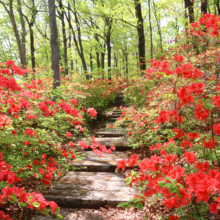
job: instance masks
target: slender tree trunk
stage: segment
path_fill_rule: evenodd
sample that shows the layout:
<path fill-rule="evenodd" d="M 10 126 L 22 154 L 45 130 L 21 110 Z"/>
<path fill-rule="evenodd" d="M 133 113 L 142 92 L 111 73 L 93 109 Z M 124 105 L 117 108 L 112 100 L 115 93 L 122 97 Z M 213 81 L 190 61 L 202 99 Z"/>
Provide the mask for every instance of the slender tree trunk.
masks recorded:
<path fill-rule="evenodd" d="M 220 15 L 220 9 L 219 0 L 217 0 L 216 2 L 217 12 L 218 10 L 218 15 Z"/>
<path fill-rule="evenodd" d="M 126 42 L 125 44 L 125 49 L 122 48 L 123 53 L 124 57 L 123 58 L 123 62 L 125 62 L 125 69 L 124 67 L 125 71 L 125 77 L 123 77 L 128 79 L 128 47 Z"/>
<path fill-rule="evenodd" d="M 92 51 L 90 54 L 90 66 L 91 74 L 93 70 L 93 66 L 92 55 Z"/>
<path fill-rule="evenodd" d="M 107 38 L 107 42 L 106 40 L 107 45 L 107 49 L 108 59 L 108 80 L 111 80 L 111 44 L 110 46 L 111 43 L 110 38 L 110 34 L 108 31 Z"/>
<path fill-rule="evenodd" d="M 89 76 L 87 72 L 87 67 L 84 55 L 84 52 L 82 44 L 81 33 L 80 23 L 79 22 L 76 9 L 76 5 L 75 0 L 73 0 L 74 4 L 74 13 L 75 19 L 77 30 L 78 36 L 78 40 L 80 49 L 81 59 L 83 67 L 84 73 L 86 74 L 86 78 L 88 81 L 89 77 Z"/>
<path fill-rule="evenodd" d="M 143 20 L 141 8 L 141 4 L 139 0 L 134 0 L 135 8 L 135 12 L 137 20 L 137 24 L 138 38 L 139 61 L 140 65 L 140 70 L 144 70 L 146 69 L 145 56 L 145 36 L 144 31 Z"/>
<path fill-rule="evenodd" d="M 185 2 L 185 8 L 188 8 L 189 16 L 189 21 L 190 23 L 194 23 L 195 19 L 194 18 L 194 8 L 193 7 L 194 3 L 193 2 L 195 1 L 191 0 L 184 0 Z"/>
<path fill-rule="evenodd" d="M 188 9 L 189 19 L 189 23 L 194 23 L 195 19 L 194 18 L 194 7 L 193 9 L 194 1 L 192 0 L 184 0 L 185 4 L 185 9 Z M 196 54 L 199 54 L 199 50 L 198 45 L 196 40 L 196 36 L 193 36 L 192 39 L 193 43 L 192 41 L 194 52 L 195 50 Z"/>
<path fill-rule="evenodd" d="M 32 4 L 31 13 L 32 13 L 31 17 L 31 21 L 29 23 L 30 40 L 30 44 L 31 56 L 32 70 L 35 71 L 35 53 L 34 40 L 34 36 L 33 27 L 35 22 L 36 16 L 37 11 L 35 7 L 35 0 L 31 0 Z"/>
<path fill-rule="evenodd" d="M 49 18 L 51 34 L 50 37 L 50 42 L 52 54 L 52 69 L 54 73 L 53 77 L 54 81 L 53 84 L 53 88 L 56 89 L 59 85 L 60 87 L 60 81 L 59 62 L 59 55 L 58 38 L 57 25 L 56 20 L 55 1 L 56 0 L 48 0 L 49 12 Z"/>
<path fill-rule="evenodd" d="M 69 35 L 69 46 L 68 44 L 69 50 L 71 50 L 72 42 L 72 37 L 70 32 Z M 73 60 L 71 57 L 70 64 L 70 69 L 73 70 Z"/>
<path fill-rule="evenodd" d="M 207 13 L 208 0 L 201 0 L 201 14 L 203 15 Z"/>
<path fill-rule="evenodd" d="M 60 21 L 61 19 L 62 29 L 63 44 L 64 52 L 64 74 L 67 75 L 68 75 L 68 59 L 67 44 L 67 38 L 66 34 L 65 21 L 64 9 L 63 5 L 62 0 L 59 0 L 59 4 L 60 12 L 58 10 Z"/>
<path fill-rule="evenodd" d="M 99 52 L 96 52 L 96 58 L 97 64 L 97 68 L 100 69 L 100 63 Z"/>
<path fill-rule="evenodd" d="M 150 35 L 151 49 L 150 47 L 151 55 L 151 59 L 153 59 L 153 43 L 152 32 L 151 17 L 151 7 L 150 0 L 148 0 L 148 4 L 149 16 L 149 21 L 150 31 Z"/>
<path fill-rule="evenodd" d="M 114 57 L 116 70 L 116 79 L 118 79 L 118 58 L 116 54 L 117 53 L 114 53 Z"/>
<path fill-rule="evenodd" d="M 82 57 L 80 49 L 76 36 L 74 29 L 71 23 L 70 11 L 68 12 L 69 16 L 68 17 L 65 13 L 65 15 L 69 24 L 69 28 L 71 29 L 73 36 L 74 43 L 76 47 L 77 52 L 82 62 L 82 58 L 80 57 Z M 70 8 L 69 6 L 68 10 Z"/>
<path fill-rule="evenodd" d="M 124 55 L 122 59 L 123 63 L 123 68 L 122 66 L 123 73 L 123 77 L 125 80 L 125 58 Z"/>
<path fill-rule="evenodd" d="M 156 10 L 156 6 L 154 0 L 153 1 L 153 10 L 155 18 L 157 23 L 158 33 L 160 41 L 160 45 L 161 53 L 163 53 L 163 49 L 162 36 L 161 32 L 160 21 L 157 17 Z"/>
<path fill-rule="evenodd" d="M 35 54 L 34 39 L 33 26 L 29 25 L 30 37 L 30 43 L 31 57 L 32 70 L 35 71 Z"/>
<path fill-rule="evenodd" d="M 25 40 L 26 30 L 25 25 L 24 18 L 23 14 L 20 0 L 17 0 L 18 7 L 18 11 L 20 19 L 21 27 L 22 31 L 21 36 L 21 41 L 22 45 L 21 46 L 22 54 L 22 58 L 24 67 L 26 67 L 26 47 Z"/>
<path fill-rule="evenodd" d="M 103 51 L 101 53 L 101 68 L 103 69 L 102 78 L 103 80 L 105 77 L 105 44 L 103 47 Z"/>
<path fill-rule="evenodd" d="M 69 46 L 68 44 L 69 50 L 71 50 L 72 42 L 72 40 L 71 27 L 69 23 L 68 21 L 69 27 Z M 70 7 L 70 2 L 68 2 L 68 16 L 70 19 L 71 21 L 71 14 L 69 9 Z M 73 59 L 71 58 L 70 63 L 70 67 L 72 71 L 73 69 Z"/>
<path fill-rule="evenodd" d="M 23 68 L 26 66 L 26 55 L 25 44 L 22 43 L 25 42 L 24 38 L 25 36 L 25 31 L 24 33 L 23 37 L 22 35 L 23 42 L 20 39 L 19 31 L 18 30 L 17 25 L 14 14 L 13 7 L 13 0 L 9 0 L 9 6 L 4 2 L 0 0 L 0 4 L 2 4 L 2 5 L 8 14 L 10 18 L 10 21 L 12 25 L 16 40 L 18 48 L 19 55 L 20 61 L 21 64 Z M 21 20 L 23 19 L 23 15 L 21 10 L 22 17 L 19 19 Z M 19 6 L 20 10 L 22 9 Z M 26 76 L 27 76 L 27 71 L 26 74 L 25 72 Z M 20 12 L 19 15 L 20 17 Z M 24 26 L 24 23 L 23 24 Z"/>
<path fill-rule="evenodd" d="M 125 56 L 126 68 L 126 77 L 128 80 L 128 54 L 127 52 Z"/>

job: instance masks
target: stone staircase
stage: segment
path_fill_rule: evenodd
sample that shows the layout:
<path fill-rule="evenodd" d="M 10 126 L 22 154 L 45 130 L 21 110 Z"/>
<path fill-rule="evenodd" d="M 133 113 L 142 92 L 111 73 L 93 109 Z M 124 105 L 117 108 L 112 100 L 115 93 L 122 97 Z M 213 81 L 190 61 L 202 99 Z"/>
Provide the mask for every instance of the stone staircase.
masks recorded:
<path fill-rule="evenodd" d="M 127 141 L 122 136 L 126 133 L 125 128 L 119 128 L 118 130 L 102 128 L 96 134 L 95 141 L 100 143 L 110 149 L 112 145 L 116 147 L 116 151 L 109 154 L 104 153 L 103 156 L 98 156 L 91 151 L 87 151 L 85 159 L 81 160 L 74 160 L 70 166 L 76 168 L 82 168 L 78 171 L 70 171 L 51 189 L 44 194 L 46 199 L 55 201 L 60 207 L 77 208 L 92 208 L 96 209 L 101 207 L 105 207 L 106 205 L 117 206 L 118 203 L 127 201 L 136 194 L 135 190 L 126 186 L 124 178 L 117 174 L 115 172 L 118 160 L 123 159 L 123 151 L 129 149 Z M 120 110 L 118 107 L 113 113 L 109 121 L 115 122 L 120 115 Z M 119 95 L 114 104 L 117 107 L 126 105 L 123 102 L 123 96 Z"/>

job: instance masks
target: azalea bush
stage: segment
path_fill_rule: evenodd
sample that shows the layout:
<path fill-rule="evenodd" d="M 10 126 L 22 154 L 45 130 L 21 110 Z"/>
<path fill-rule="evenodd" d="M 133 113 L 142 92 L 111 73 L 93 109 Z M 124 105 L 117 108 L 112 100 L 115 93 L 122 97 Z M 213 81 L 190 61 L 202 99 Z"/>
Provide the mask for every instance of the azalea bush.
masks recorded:
<path fill-rule="evenodd" d="M 90 108 L 94 108 L 100 116 L 103 111 L 104 111 L 109 108 L 109 104 L 114 101 L 115 98 L 119 91 L 119 86 L 120 82 L 116 81 L 107 80 L 101 79 L 96 79 L 84 80 L 79 78 L 78 79 L 79 75 L 73 75 L 75 76 L 70 76 L 62 77 L 61 82 L 61 86 L 57 88 L 55 92 L 56 96 L 61 99 L 65 101 L 71 100 L 73 96 L 77 98 L 79 108 L 83 110 Z M 86 120 L 90 120 L 89 119 L 85 114 Z"/>
<path fill-rule="evenodd" d="M 163 200 L 165 206 L 170 212 L 169 219 L 217 219 L 220 212 L 220 147 L 220 129 L 219 114 L 220 116 L 219 71 L 218 65 L 219 59 L 219 53 L 218 49 L 213 50 L 212 46 L 219 34 L 219 25 L 220 17 L 213 15 L 207 14 L 198 21 L 200 22 L 191 25 L 190 33 L 198 38 L 198 40 L 204 39 L 211 43 L 205 48 L 198 48 L 204 54 L 194 55 L 186 53 L 187 49 L 181 48 L 182 56 L 172 53 L 158 61 L 152 60 L 152 67 L 147 70 L 146 78 L 154 82 L 155 87 L 149 90 L 144 84 L 142 87 L 142 93 L 147 95 L 140 101 L 146 106 L 138 108 L 123 109 L 121 123 L 127 124 L 128 128 L 127 134 L 133 144 L 134 147 L 145 147 L 149 148 L 153 156 L 140 160 L 137 155 L 132 155 L 130 158 L 119 161 L 117 168 L 124 170 L 126 166 L 131 167 L 138 165 L 140 170 L 139 172 L 132 171 L 129 177 L 126 178 L 127 184 L 131 186 L 138 184 L 143 189 L 141 194 L 138 195 L 129 202 L 121 205 L 128 208 L 132 205 L 142 209 L 145 199 L 156 195 Z M 135 93 L 131 87 L 126 93 Z M 198 46 L 194 44 L 191 48 Z M 179 46 L 176 51 L 180 50 Z"/>
<path fill-rule="evenodd" d="M 70 80 L 63 78 L 61 87 L 53 92 L 52 87 L 52 81 L 47 77 L 42 74 L 33 73 L 36 77 L 24 78 L 23 76 L 28 69 L 21 69 L 15 65 L 13 61 L 8 61 L 4 64 L 0 63 L 0 131 L 1 163 L 0 174 L 1 172 L 0 193 L 1 199 L 0 203 L 3 207 L 11 204 L 15 204 L 22 209 L 26 207 L 31 209 L 35 208 L 45 214 L 52 213 L 60 217 L 57 213 L 58 207 L 54 202 L 46 201 L 40 193 L 26 193 L 24 188 L 17 187 L 17 184 L 22 181 L 27 181 L 31 178 L 35 178 L 41 181 L 42 185 L 41 189 L 51 184 L 51 181 L 58 178 L 68 171 L 69 166 L 66 159 L 73 159 L 81 157 L 75 150 L 67 150 L 74 146 L 80 146 L 85 149 L 89 147 L 85 142 L 78 142 L 78 138 L 89 135 L 87 122 L 97 117 L 98 111 L 92 106 L 92 99 L 105 100 L 96 105 L 100 111 L 106 108 L 109 102 L 113 100 L 117 92 L 117 86 L 111 86 L 106 90 L 108 82 L 91 81 L 86 85 L 74 83 Z M 111 150 L 93 141 L 92 147 L 94 152 L 100 155 L 104 152 L 110 153 Z M 10 217 L 0 211 L 0 217 L 10 219 Z M 98 93 L 94 92 L 99 83 L 102 84 Z M 68 149 L 62 146 L 63 142 L 69 145 Z M 48 205 L 52 209 L 47 209 Z M 2 159 L 3 154 L 4 162 Z"/>
<path fill-rule="evenodd" d="M 14 172 L 10 170 L 11 166 L 4 161 L 3 160 L 3 155 L 4 154 L 0 153 L 0 187 L 1 193 L 0 195 L 1 199 L 0 203 L 2 207 L 6 206 L 6 207 L 10 204 L 12 204 L 17 205 L 20 209 L 24 210 L 24 208 L 33 210 L 34 209 L 41 211 L 42 213 L 47 215 L 51 213 L 56 215 L 57 219 L 59 219 L 62 217 L 58 214 L 59 208 L 55 202 L 51 201 L 46 201 L 42 194 L 40 193 L 32 192 L 34 193 L 28 193 L 26 192 L 24 187 L 20 188 L 16 187 L 14 184 L 19 183 L 17 182 L 22 181 L 22 178 L 17 177 Z M 3 212 L 5 211 L 0 211 L 0 219 L 4 219 L 11 220 L 10 215 Z"/>

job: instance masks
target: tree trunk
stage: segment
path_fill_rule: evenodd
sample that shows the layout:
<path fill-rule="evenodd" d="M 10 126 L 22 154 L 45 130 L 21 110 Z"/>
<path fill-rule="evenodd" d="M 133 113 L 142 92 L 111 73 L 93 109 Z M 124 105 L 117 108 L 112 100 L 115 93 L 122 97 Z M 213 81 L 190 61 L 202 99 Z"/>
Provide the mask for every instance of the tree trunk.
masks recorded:
<path fill-rule="evenodd" d="M 69 49 L 71 50 L 72 41 L 71 34 L 70 32 L 69 37 Z M 73 59 L 71 59 L 70 62 L 70 69 L 73 70 Z"/>
<path fill-rule="evenodd" d="M 56 20 L 55 1 L 56 0 L 48 0 L 49 12 L 49 18 L 51 34 L 50 37 L 50 42 L 52 54 L 52 69 L 54 73 L 53 78 L 54 79 L 53 84 L 53 88 L 56 89 L 59 85 L 60 87 L 60 81 L 59 62 L 59 55 L 58 38 L 57 25 Z"/>
<path fill-rule="evenodd" d="M 90 66 L 91 74 L 93 70 L 93 66 L 92 55 L 92 51 L 90 54 Z"/>
<path fill-rule="evenodd" d="M 220 15 L 220 9 L 219 0 L 217 0 L 216 2 L 217 12 L 218 10 L 218 15 Z"/>
<path fill-rule="evenodd" d="M 126 42 L 125 44 L 125 49 L 122 48 L 123 53 L 124 57 L 123 58 L 123 62 L 125 62 L 125 69 L 124 67 L 125 71 L 125 77 L 123 77 L 128 79 L 128 47 Z"/>
<path fill-rule="evenodd" d="M 30 39 L 30 43 L 31 57 L 32 70 L 35 72 L 35 51 L 34 42 L 34 38 L 33 25 L 31 25 L 33 26 L 29 25 Z"/>
<path fill-rule="evenodd" d="M 187 9 L 188 7 L 189 19 L 189 23 L 194 23 L 195 19 L 194 18 L 194 12 L 193 3 L 194 5 L 193 0 L 184 0 L 185 2 L 185 8 Z"/>
<path fill-rule="evenodd" d="M 103 80 L 105 77 L 105 44 L 103 47 L 103 52 L 101 54 L 101 66 L 103 70 L 102 77 Z"/>
<path fill-rule="evenodd" d="M 202 16 L 207 13 L 208 0 L 201 0 L 201 12 Z"/>
<path fill-rule="evenodd" d="M 69 43 L 68 47 L 69 45 L 69 50 L 71 50 L 72 43 L 71 28 L 70 23 L 69 26 Z M 71 57 L 70 66 L 71 70 L 73 70 L 73 60 Z M 70 19 L 71 21 L 71 14 L 69 9 L 68 11 L 68 16 Z M 68 8 L 70 8 L 70 2 L 68 2 Z"/>
<path fill-rule="evenodd" d="M 154 14 L 157 24 L 158 32 L 160 41 L 160 45 L 161 53 L 163 53 L 163 49 L 162 36 L 161 32 L 160 21 L 157 17 L 156 10 L 156 6 L 154 0 L 153 3 L 153 10 Z"/>
<path fill-rule="evenodd" d="M 118 56 L 117 58 L 116 53 L 114 53 L 114 57 L 116 70 L 116 79 L 118 79 Z"/>
<path fill-rule="evenodd" d="M 146 69 L 145 56 L 145 38 L 144 31 L 143 20 L 141 8 L 141 4 L 139 0 L 134 0 L 135 8 L 135 12 L 137 20 L 137 24 L 138 38 L 139 61 L 140 65 L 140 70 L 144 70 Z"/>
<path fill-rule="evenodd" d="M 31 0 L 32 5 L 31 12 L 32 13 L 31 17 L 31 21 L 27 23 L 29 24 L 30 39 L 30 43 L 31 57 L 32 70 L 35 71 L 35 53 L 34 40 L 34 36 L 33 27 L 35 22 L 36 16 L 37 11 L 35 7 L 35 0 Z"/>
<path fill-rule="evenodd" d="M 149 16 L 149 21 L 150 31 L 150 35 L 151 49 L 150 47 L 151 55 L 151 59 L 153 59 L 153 43 L 152 32 L 151 17 L 151 9 L 150 0 L 148 0 L 148 4 Z"/>
<path fill-rule="evenodd" d="M 18 48 L 20 61 L 22 66 L 26 66 L 26 56 L 23 55 L 22 43 L 21 43 L 19 34 L 15 18 L 13 8 L 13 0 L 10 0 L 9 3 L 9 8 L 7 8 L 7 6 L 4 2 L 0 1 L 0 4 L 2 4 L 8 14 L 10 18 L 10 21 L 12 25 L 16 40 Z"/>
<path fill-rule="evenodd" d="M 184 0 L 185 4 L 185 10 L 189 9 L 188 10 L 188 12 L 189 16 L 188 14 L 189 19 L 189 23 L 194 23 L 195 19 L 194 18 L 194 11 L 193 4 L 194 4 L 193 0 Z M 196 36 L 193 36 L 192 39 L 193 48 L 197 55 L 198 53 L 199 55 L 199 51 L 198 46 L 196 39 Z M 187 32 L 187 29 L 186 30 Z"/>
<path fill-rule="evenodd" d="M 78 36 L 78 40 L 80 49 L 81 59 L 83 67 L 84 73 L 86 74 L 86 78 L 88 81 L 89 77 L 89 76 L 87 72 L 87 67 L 84 55 L 84 52 L 82 44 L 81 33 L 80 23 L 79 22 L 76 9 L 76 5 L 75 0 L 73 0 L 74 4 L 74 13 L 75 19 L 77 30 Z"/>
<path fill-rule="evenodd" d="M 110 42 L 111 44 L 110 38 L 110 34 L 108 31 L 107 35 L 106 44 L 107 42 L 107 47 L 108 61 L 108 80 L 111 80 L 111 47 Z"/>
<path fill-rule="evenodd" d="M 100 63 L 99 52 L 96 52 L 96 58 L 97 64 L 97 68 L 100 69 Z"/>
<path fill-rule="evenodd" d="M 59 3 L 59 7 L 61 12 L 59 13 L 62 26 L 62 35 L 63 39 L 64 55 L 64 74 L 67 75 L 68 75 L 68 61 L 67 46 L 67 38 L 66 34 L 65 21 L 64 9 L 63 5 L 62 0 L 60 0 Z"/>
<path fill-rule="evenodd" d="M 128 54 L 127 52 L 125 56 L 126 68 L 126 77 L 128 80 Z"/>
<path fill-rule="evenodd" d="M 22 31 L 21 36 L 21 47 L 22 53 L 23 67 L 27 68 L 26 67 L 26 47 L 25 40 L 26 30 L 25 25 L 24 18 L 21 6 L 21 4 L 20 0 L 17 0 L 18 7 L 18 11 L 20 19 L 21 27 L 22 30 L 21 33 Z"/>

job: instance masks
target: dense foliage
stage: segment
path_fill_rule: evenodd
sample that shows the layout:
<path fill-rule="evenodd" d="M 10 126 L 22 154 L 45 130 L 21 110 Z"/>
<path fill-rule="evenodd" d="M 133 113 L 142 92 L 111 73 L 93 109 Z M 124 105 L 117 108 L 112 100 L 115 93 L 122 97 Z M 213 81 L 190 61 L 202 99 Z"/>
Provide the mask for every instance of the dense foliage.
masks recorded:
<path fill-rule="evenodd" d="M 135 82 L 140 86 L 130 86 L 125 93 L 128 100 L 136 104 L 136 108 L 125 108 L 122 114 L 121 123 L 127 124 L 129 130 L 127 134 L 134 147 L 144 146 L 149 147 L 152 154 L 151 158 L 145 158 L 140 161 L 138 156 L 133 154 L 131 158 L 120 160 L 117 168 L 124 170 L 126 166 L 133 167 L 138 164 L 140 171 L 136 172 L 132 171 L 130 176 L 126 178 L 127 184 L 132 186 L 137 184 L 142 187 L 142 194 L 122 206 L 129 207 L 132 205 L 142 209 L 145 199 L 156 195 L 164 201 L 164 206 L 174 214 L 168 219 L 217 219 L 219 215 L 220 205 L 220 173 L 219 154 L 220 150 L 219 145 L 220 141 L 219 104 L 220 99 L 219 88 L 219 67 L 215 64 L 219 62 L 219 51 L 215 47 L 213 50 L 213 43 L 218 42 L 219 17 L 211 14 L 207 14 L 197 22 L 192 24 L 189 31 L 191 36 L 198 36 L 197 41 L 204 40 L 208 41 L 207 48 L 203 53 L 198 55 L 187 53 L 186 49 L 182 47 L 174 47 L 170 54 L 158 61 L 152 60 L 152 67 L 147 70 L 146 77 Z M 193 40 L 192 47 L 195 47 Z M 184 56 L 176 54 L 183 54 Z"/>
<path fill-rule="evenodd" d="M 1 105 L 0 110 L 0 139 L 1 155 L 0 162 L 0 174 L 1 206 L 7 206 L 11 203 L 15 204 L 22 209 L 26 207 L 31 209 L 35 208 L 46 214 L 51 210 L 55 215 L 58 210 L 58 206 L 53 202 L 45 201 L 44 197 L 40 194 L 35 192 L 31 193 L 26 193 L 24 188 L 19 188 L 15 186 L 21 181 L 25 181 L 33 177 L 40 180 L 42 185 L 50 185 L 53 178 L 61 176 L 68 168 L 67 158 L 72 159 L 79 158 L 78 153 L 73 150 L 67 150 L 62 147 L 62 143 L 69 142 L 69 146 L 79 145 L 84 148 L 90 147 L 83 142 L 78 142 L 79 137 L 87 135 L 88 122 L 97 116 L 97 112 L 92 106 L 97 107 L 98 111 L 102 111 L 108 107 L 108 103 L 113 100 L 117 91 L 116 86 L 109 85 L 107 81 L 102 80 L 75 83 L 71 79 L 63 78 L 62 81 L 63 86 L 60 86 L 58 91 L 52 91 L 52 82 L 45 79 L 34 79 L 23 81 L 24 70 L 15 65 L 14 62 L 9 60 L 4 64 L 0 64 L 0 101 Z M 98 144 L 98 148 L 94 147 L 93 151 L 98 154 L 107 149 Z M 1 210 L 1 218 L 6 218 L 4 212 Z M 55 94 L 62 94 L 58 98 Z M 38 190 L 42 190 L 41 185 Z M 49 204 L 50 209 L 46 208 Z M 57 218 L 61 217 L 57 214 Z M 53 98 L 53 101 L 48 98 Z"/>

